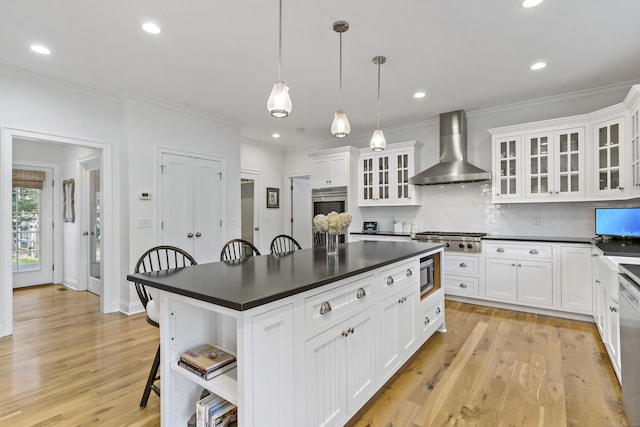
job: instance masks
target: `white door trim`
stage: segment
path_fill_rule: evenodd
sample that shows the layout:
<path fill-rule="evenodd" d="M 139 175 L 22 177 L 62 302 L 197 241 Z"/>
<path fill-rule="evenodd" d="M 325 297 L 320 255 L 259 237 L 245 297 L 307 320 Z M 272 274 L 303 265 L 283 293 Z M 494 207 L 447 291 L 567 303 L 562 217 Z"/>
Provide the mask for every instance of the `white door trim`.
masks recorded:
<path fill-rule="evenodd" d="M 103 227 L 105 231 L 104 248 L 104 293 L 101 299 L 101 312 L 111 312 L 119 310 L 120 284 L 123 276 L 119 254 L 120 238 L 119 200 L 113 197 L 113 188 L 119 188 L 120 184 L 118 175 L 113 173 L 114 146 L 106 143 L 9 127 L 2 127 L 0 137 L 0 201 L 0 238 L 0 336 L 10 335 L 13 331 L 13 299 L 11 257 L 11 199 L 12 144 L 14 138 L 29 139 L 45 142 L 52 142 L 83 146 L 102 150 L 104 181 L 104 208 Z"/>
<path fill-rule="evenodd" d="M 89 224 L 89 213 L 87 208 L 88 204 L 87 195 L 88 191 L 87 186 L 88 174 L 91 169 L 99 169 L 102 174 L 101 155 L 98 153 L 83 157 L 77 160 L 78 179 L 75 196 L 76 200 L 75 205 L 77 211 L 78 225 L 78 253 L 79 257 L 78 268 L 78 283 L 77 281 L 78 290 L 88 290 L 88 279 L 89 273 L 88 269 L 90 253 L 89 240 L 82 235 L 83 230 L 88 230 Z M 103 266 L 101 262 L 101 278 Z"/>

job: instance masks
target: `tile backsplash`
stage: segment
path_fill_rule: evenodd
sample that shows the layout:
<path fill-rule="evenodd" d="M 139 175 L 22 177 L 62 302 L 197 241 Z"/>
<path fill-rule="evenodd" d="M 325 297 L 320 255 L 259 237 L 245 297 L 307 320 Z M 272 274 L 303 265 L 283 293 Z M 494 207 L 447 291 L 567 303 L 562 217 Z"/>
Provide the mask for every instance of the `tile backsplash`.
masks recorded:
<path fill-rule="evenodd" d="M 594 233 L 594 207 L 615 207 L 636 206 L 640 205 L 640 200 L 587 202 L 539 203 L 509 203 L 491 204 L 491 183 L 468 183 L 466 184 L 450 184 L 442 186 L 426 186 L 420 188 L 422 205 L 418 207 L 374 207 L 360 208 L 363 220 L 368 221 L 378 221 L 379 230 L 392 231 L 396 222 L 410 223 L 417 226 L 420 231 L 433 230 L 439 231 L 484 232 L 496 235 L 591 237 Z"/>

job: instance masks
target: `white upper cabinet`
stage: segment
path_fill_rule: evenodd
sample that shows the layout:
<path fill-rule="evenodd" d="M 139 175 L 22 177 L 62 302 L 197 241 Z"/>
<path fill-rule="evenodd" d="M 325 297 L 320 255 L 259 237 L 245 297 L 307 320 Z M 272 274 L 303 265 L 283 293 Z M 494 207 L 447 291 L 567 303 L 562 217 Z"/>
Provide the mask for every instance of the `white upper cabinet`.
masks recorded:
<path fill-rule="evenodd" d="M 640 196 L 640 85 L 636 85 L 631 90 L 625 99 L 624 103 L 629 113 L 629 137 L 630 145 L 626 155 L 629 160 L 625 163 L 630 166 L 630 172 L 629 183 L 631 184 L 629 189 L 630 197 L 636 197 Z"/>
<path fill-rule="evenodd" d="M 417 192 L 414 185 L 409 184 L 409 178 L 415 174 L 415 141 L 401 143 L 389 144 L 384 151 L 375 153 L 368 148 L 360 150 L 358 183 L 359 187 L 359 206 L 408 205 L 415 205 L 419 204 Z"/>
<path fill-rule="evenodd" d="M 493 143 L 493 202 L 553 202 L 599 200 L 622 200 L 640 196 L 640 85 L 635 85 L 623 102 L 588 114 L 490 129 Z"/>
<path fill-rule="evenodd" d="M 311 161 L 311 182 L 312 188 L 339 187 L 350 185 L 350 172 L 352 159 L 357 151 L 353 148 L 348 146 L 318 152 L 310 153 Z"/>
<path fill-rule="evenodd" d="M 631 145 L 631 141 L 625 142 L 625 128 L 626 119 L 623 104 L 618 105 L 595 113 L 592 127 L 593 135 L 593 192 L 596 197 L 615 198 L 628 197 L 629 191 L 627 187 L 627 170 L 625 166 L 626 148 Z"/>

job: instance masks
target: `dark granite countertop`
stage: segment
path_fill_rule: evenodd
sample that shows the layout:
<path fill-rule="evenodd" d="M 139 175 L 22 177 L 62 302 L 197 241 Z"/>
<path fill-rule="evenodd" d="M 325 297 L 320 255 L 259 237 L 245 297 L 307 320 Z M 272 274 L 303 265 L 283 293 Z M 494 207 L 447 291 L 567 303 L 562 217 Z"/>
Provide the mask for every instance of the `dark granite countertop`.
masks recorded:
<path fill-rule="evenodd" d="M 500 240 L 525 241 L 547 242 L 558 243 L 585 243 L 589 244 L 593 243 L 593 239 L 590 237 L 573 237 L 551 236 L 529 236 L 507 235 L 487 235 L 483 237 L 482 236 L 482 240 Z"/>
<path fill-rule="evenodd" d="M 357 242 L 339 245 L 339 253 L 337 257 L 327 257 L 324 248 L 298 250 L 282 255 L 266 255 L 250 257 L 236 263 L 217 262 L 157 272 L 132 274 L 127 276 L 127 280 L 237 310 L 243 311 L 330 283 L 413 257 L 421 253 L 439 249 L 445 245 L 410 241 L 412 242 Z"/>
<path fill-rule="evenodd" d="M 640 257 L 640 243 L 636 243 L 628 241 L 620 240 L 610 240 L 612 241 L 595 242 L 596 246 L 603 251 L 605 256 L 630 257 Z"/>
<path fill-rule="evenodd" d="M 363 235 L 375 235 L 388 236 L 392 236 L 411 237 L 411 233 L 398 232 L 390 231 L 359 231 L 357 232 L 350 232 L 350 234 Z"/>

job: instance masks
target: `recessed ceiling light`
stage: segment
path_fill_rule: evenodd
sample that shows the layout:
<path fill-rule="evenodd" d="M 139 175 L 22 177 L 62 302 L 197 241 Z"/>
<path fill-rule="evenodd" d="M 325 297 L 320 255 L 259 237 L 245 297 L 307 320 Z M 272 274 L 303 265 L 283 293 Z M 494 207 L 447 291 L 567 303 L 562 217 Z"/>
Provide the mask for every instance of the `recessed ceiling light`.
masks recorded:
<path fill-rule="evenodd" d="M 50 54 L 50 50 L 46 47 L 41 45 L 31 45 L 30 47 L 32 51 L 44 55 L 48 55 Z"/>
<path fill-rule="evenodd" d="M 280 134 L 278 133 L 273 133 L 272 136 L 274 138 L 279 138 L 280 136 Z"/>
<path fill-rule="evenodd" d="M 545 63 L 547 62 L 537 62 L 530 66 L 530 70 L 539 70 L 545 68 L 547 64 Z"/>
<path fill-rule="evenodd" d="M 543 0 L 523 0 L 521 4 L 523 8 L 531 8 L 537 6 L 543 2 Z"/>
<path fill-rule="evenodd" d="M 160 27 L 154 23 L 150 22 L 148 22 L 142 25 L 143 30 L 151 34 L 159 34 L 161 31 Z"/>
<path fill-rule="evenodd" d="M 414 95 L 413 94 L 414 98 L 418 99 L 426 97 L 426 92 L 422 91 L 417 91 Z"/>

